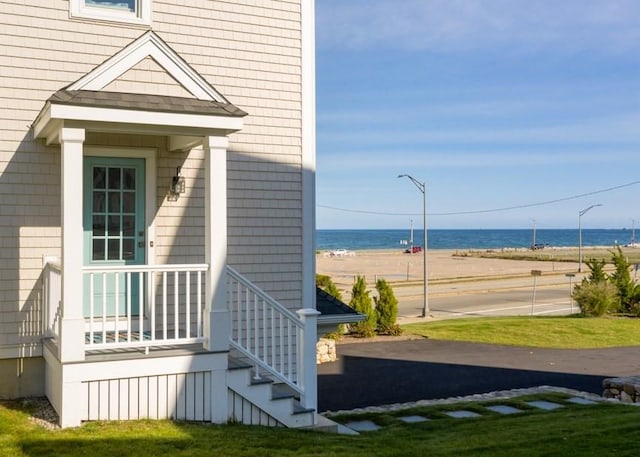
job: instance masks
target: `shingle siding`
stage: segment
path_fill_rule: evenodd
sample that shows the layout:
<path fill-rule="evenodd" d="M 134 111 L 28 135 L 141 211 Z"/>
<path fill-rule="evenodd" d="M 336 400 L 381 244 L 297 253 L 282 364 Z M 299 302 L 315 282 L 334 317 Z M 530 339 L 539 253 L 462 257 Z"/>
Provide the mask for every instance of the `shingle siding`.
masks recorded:
<path fill-rule="evenodd" d="M 301 87 L 301 1 L 255 0 L 214 1 L 206 0 L 152 0 L 152 29 L 232 103 L 248 112 L 242 132 L 231 135 L 228 157 L 229 207 L 229 263 L 291 308 L 300 307 L 302 282 Z M 5 347 L 40 342 L 38 296 L 43 256 L 60 256 L 60 147 L 33 140 L 30 127 L 49 96 L 83 76 L 146 31 L 147 27 L 69 18 L 69 1 L 0 0 L 0 245 L 3 254 L 0 264 L 0 358 Z M 197 148 L 188 153 L 167 153 L 165 138 L 88 135 L 85 144 L 151 147 L 157 149 L 156 260 L 161 263 L 198 263 L 204 260 L 202 247 L 204 230 L 202 150 Z M 107 89 L 117 91 L 147 91 L 167 95 L 184 94 L 150 62 L 144 62 Z M 172 203 L 165 198 L 176 166 L 180 166 L 187 181 L 187 193 Z"/>

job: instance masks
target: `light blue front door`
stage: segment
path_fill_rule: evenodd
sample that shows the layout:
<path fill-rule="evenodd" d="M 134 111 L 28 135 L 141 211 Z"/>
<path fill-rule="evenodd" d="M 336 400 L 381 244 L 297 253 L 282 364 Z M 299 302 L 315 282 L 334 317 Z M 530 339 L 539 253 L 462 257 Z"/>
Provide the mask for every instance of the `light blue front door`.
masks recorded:
<path fill-rule="evenodd" d="M 83 214 L 84 236 L 84 265 L 89 266 L 104 266 L 138 265 L 145 263 L 145 160 L 136 158 L 123 158 L 88 156 L 84 158 L 84 203 Z M 93 316 L 126 316 L 128 302 L 132 313 L 137 315 L 139 308 L 139 291 L 142 284 L 138 274 L 132 274 L 129 280 L 124 273 L 104 274 L 84 275 L 84 316 L 90 316 L 90 304 L 93 300 Z"/>

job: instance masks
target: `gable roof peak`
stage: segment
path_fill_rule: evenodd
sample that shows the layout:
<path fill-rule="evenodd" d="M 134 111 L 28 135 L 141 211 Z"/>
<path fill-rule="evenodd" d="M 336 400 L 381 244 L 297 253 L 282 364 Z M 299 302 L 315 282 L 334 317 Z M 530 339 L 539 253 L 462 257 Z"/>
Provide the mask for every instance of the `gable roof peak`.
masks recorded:
<path fill-rule="evenodd" d="M 196 98 L 202 100 L 214 101 L 221 103 L 229 103 L 227 99 L 212 86 L 160 37 L 153 30 L 146 32 L 84 76 L 67 87 L 68 90 L 84 90 L 97 91 L 101 90 L 144 59 L 150 57 L 160 65 L 171 76 Z"/>

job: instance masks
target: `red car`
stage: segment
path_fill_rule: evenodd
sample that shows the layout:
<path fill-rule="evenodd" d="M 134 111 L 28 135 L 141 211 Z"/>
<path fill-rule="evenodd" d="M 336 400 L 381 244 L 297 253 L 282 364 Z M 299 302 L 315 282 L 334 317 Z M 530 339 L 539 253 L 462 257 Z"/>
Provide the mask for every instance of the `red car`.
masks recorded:
<path fill-rule="evenodd" d="M 405 250 L 404 252 L 407 253 L 417 253 L 422 252 L 422 247 L 420 246 L 414 246 L 410 248 Z"/>

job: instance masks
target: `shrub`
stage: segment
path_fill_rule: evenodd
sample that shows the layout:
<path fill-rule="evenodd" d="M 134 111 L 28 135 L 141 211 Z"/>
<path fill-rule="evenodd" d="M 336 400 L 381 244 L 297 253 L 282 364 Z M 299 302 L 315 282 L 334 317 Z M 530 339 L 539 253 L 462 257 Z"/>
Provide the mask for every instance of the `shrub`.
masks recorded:
<path fill-rule="evenodd" d="M 386 281 L 387 280 L 380 278 L 376 283 L 376 289 L 378 293 L 378 297 L 373 297 L 376 305 L 375 310 L 377 318 L 377 331 L 381 334 L 398 334 L 399 327 L 396 323 L 398 312 L 398 302 L 391 287 Z"/>
<path fill-rule="evenodd" d="M 601 316 L 608 312 L 615 311 L 618 305 L 619 301 L 616 289 L 612 284 L 607 281 L 592 282 L 584 281 L 583 283 L 575 286 L 572 296 L 580 308 L 583 316 L 594 317 Z"/>
<path fill-rule="evenodd" d="M 358 312 L 367 315 L 366 319 L 360 322 L 350 325 L 350 329 L 356 336 L 365 337 L 374 336 L 376 327 L 376 315 L 373 308 L 373 302 L 366 288 L 366 281 L 364 277 L 358 275 L 352 289 L 352 297 L 349 305 Z"/>

